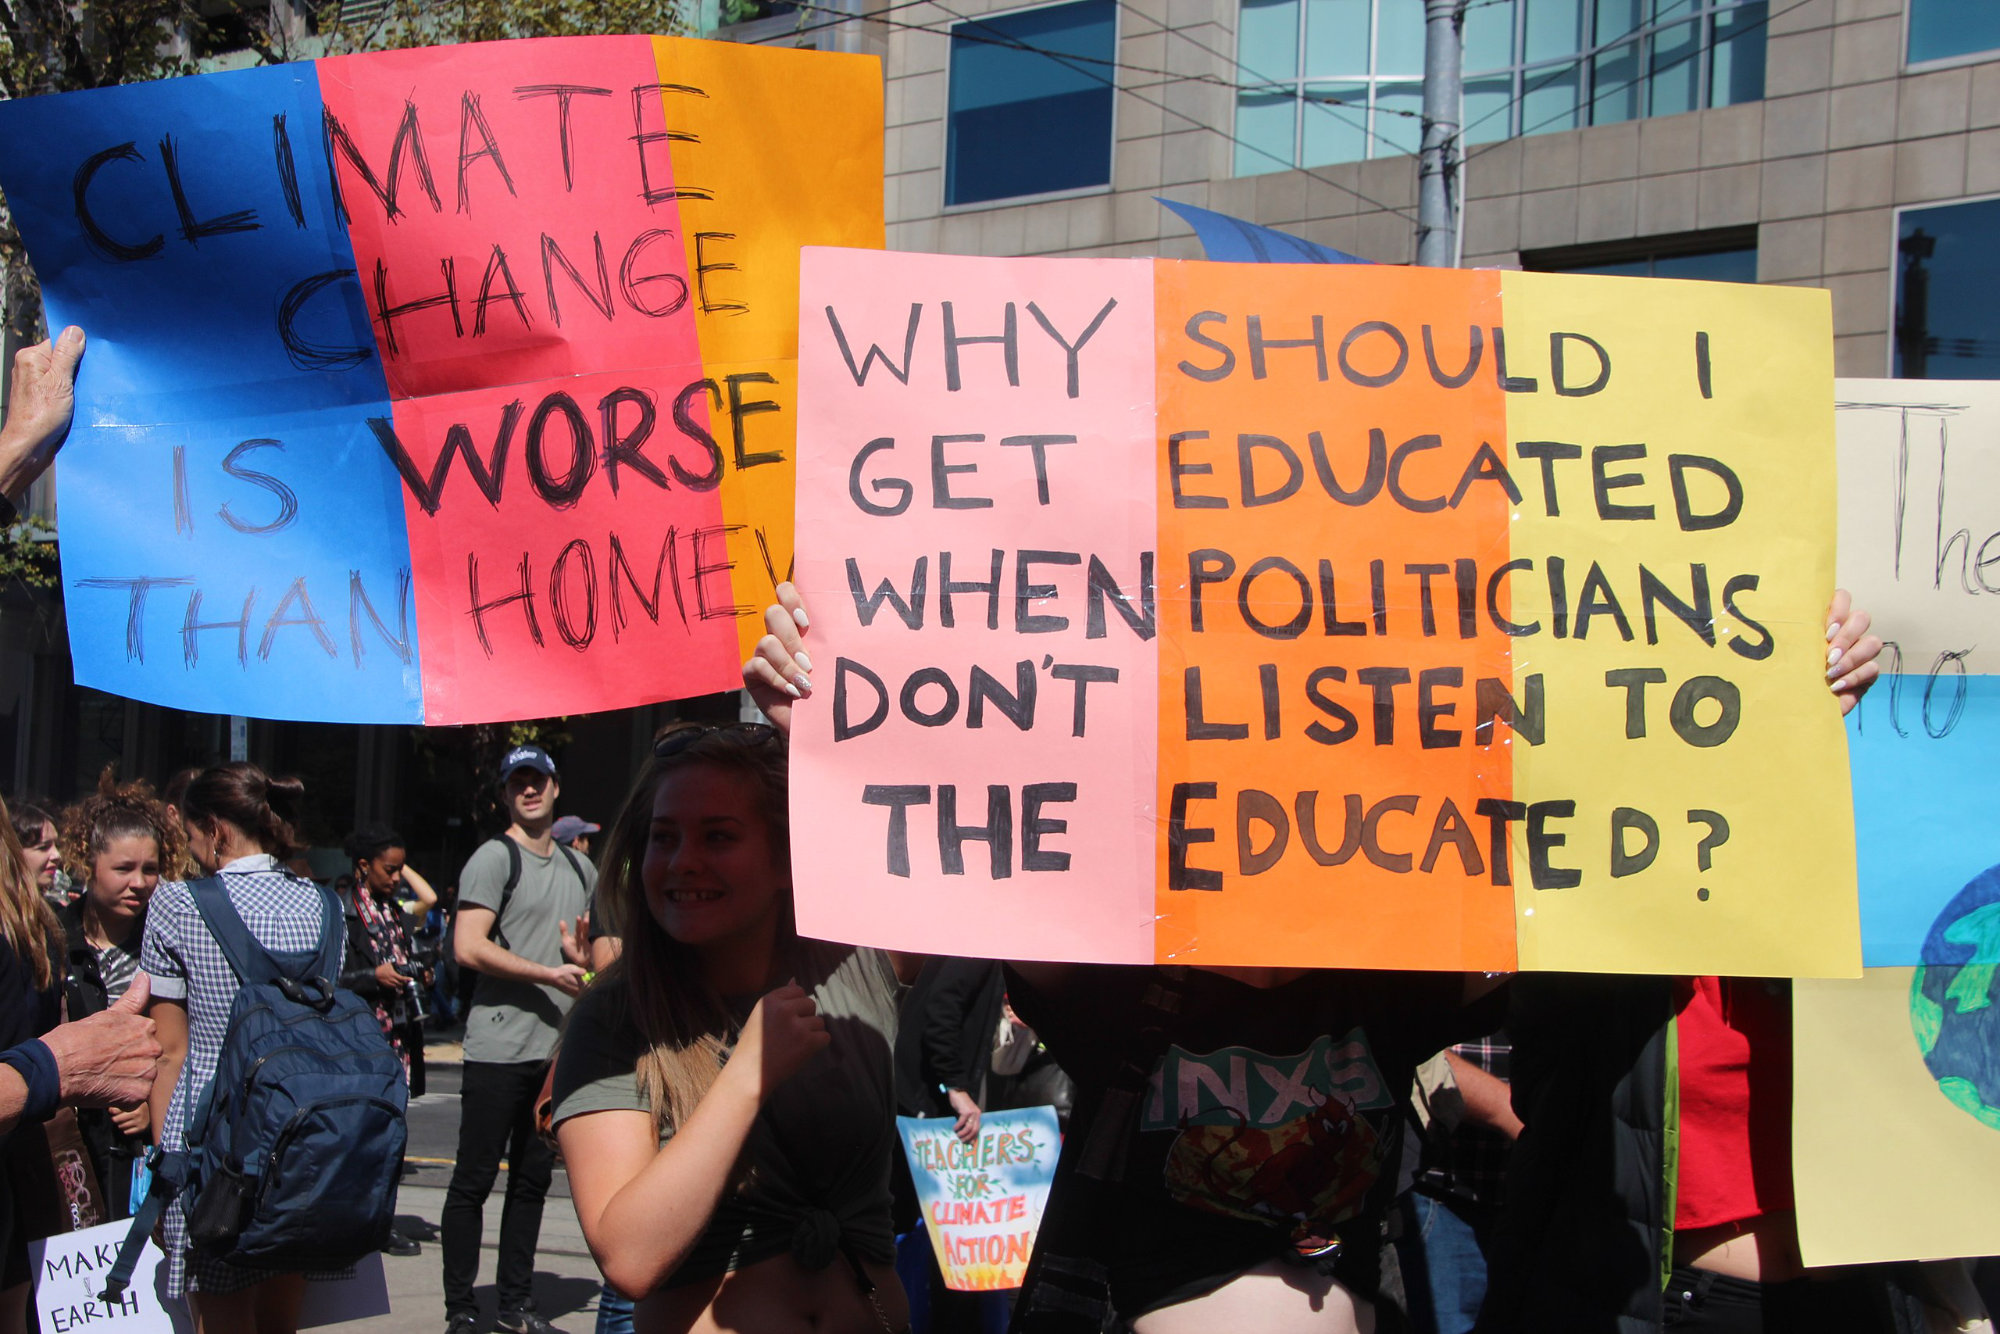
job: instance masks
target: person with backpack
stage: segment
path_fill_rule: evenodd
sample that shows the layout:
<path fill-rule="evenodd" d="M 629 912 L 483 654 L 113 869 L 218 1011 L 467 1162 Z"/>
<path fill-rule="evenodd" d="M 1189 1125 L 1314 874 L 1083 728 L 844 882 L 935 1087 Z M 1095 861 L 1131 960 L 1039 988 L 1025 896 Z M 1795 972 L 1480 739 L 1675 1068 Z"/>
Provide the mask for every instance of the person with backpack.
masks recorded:
<path fill-rule="evenodd" d="M 588 908 L 596 881 L 596 868 L 551 837 L 560 786 L 555 765 L 543 748 L 527 744 L 508 751 L 499 769 L 502 803 L 511 821 L 505 832 L 474 850 L 461 875 L 452 949 L 460 966 L 479 975 L 465 1022 L 458 1152 L 440 1223 L 447 1334 L 470 1334 L 478 1327 L 475 1295 L 484 1207 L 504 1155 L 509 1169 L 497 1259 L 498 1328 L 511 1334 L 546 1334 L 554 1329 L 536 1313 L 530 1288 L 544 1202 L 553 1174 L 554 1152 L 536 1131 L 535 1110 L 564 1016 L 586 982 L 588 963 Z"/>
<path fill-rule="evenodd" d="M 307 1273 L 348 1265 L 386 1240 L 402 1158 L 404 1095 L 401 1066 L 366 1002 L 335 988 L 345 947 L 340 911 L 329 891 L 282 868 L 298 846 L 290 820 L 304 789 L 297 779 L 272 779 L 252 764 L 237 762 L 210 768 L 188 785 L 180 806 L 192 858 L 208 875 L 199 881 L 160 884 L 150 903 L 140 960 L 153 985 L 151 1011 L 164 1053 L 150 1105 L 157 1146 L 152 1190 L 137 1215 L 127 1249 L 161 1220 L 170 1296 L 189 1294 L 198 1332 L 288 1334 L 297 1329 Z M 115 1291 L 131 1271 L 113 1274 Z"/>

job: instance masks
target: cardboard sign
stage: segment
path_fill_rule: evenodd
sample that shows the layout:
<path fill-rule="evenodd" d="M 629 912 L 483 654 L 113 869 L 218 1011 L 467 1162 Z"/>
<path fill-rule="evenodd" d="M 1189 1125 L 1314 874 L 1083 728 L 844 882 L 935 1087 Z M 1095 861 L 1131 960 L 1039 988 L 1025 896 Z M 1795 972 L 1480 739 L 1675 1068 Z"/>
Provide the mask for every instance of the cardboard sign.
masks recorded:
<path fill-rule="evenodd" d="M 957 1139 L 952 1118 L 896 1118 L 920 1205 L 925 1228 L 948 1288 L 961 1291 L 1019 1288 L 1025 1275 L 1060 1153 L 1061 1132 L 1054 1108 L 1040 1107 L 983 1114 L 977 1139 L 968 1144 Z"/>
<path fill-rule="evenodd" d="M 797 867 L 801 931 L 918 951 L 1076 961 L 1851 975 L 1858 963 L 1844 737 L 1823 677 L 1834 530 L 1829 312 L 1823 293 L 1726 285 L 1348 266 L 977 259 L 808 250 L 802 285 L 799 582 L 812 610 L 813 697 L 795 712 L 794 835 L 854 849 L 862 863 Z"/>
<path fill-rule="evenodd" d="M 130 1219 L 121 1220 L 28 1243 L 37 1312 L 42 1330 L 54 1334 L 83 1329 L 117 1331 L 121 1334 L 186 1334 L 194 1328 L 186 1299 L 165 1296 L 164 1255 L 150 1238 L 144 1243 L 129 1288 L 117 1304 L 101 1301 L 106 1278 L 131 1227 Z M 365 1256 L 347 1276 L 308 1282 L 299 1328 L 312 1328 L 389 1315 L 391 1308 L 381 1254 Z"/>
<path fill-rule="evenodd" d="M 1922 945 L 1942 909 L 1974 878 L 2000 860 L 2000 831 L 1991 817 L 2000 788 L 2000 598 L 2000 516 L 1990 502 L 2000 491 L 2000 385 L 1990 382 L 1842 380 L 1836 384 L 1841 486 L 1839 576 L 1885 641 L 1882 679 L 1850 717 L 1864 958 L 1869 967 L 1924 964 Z"/>
<path fill-rule="evenodd" d="M 1988 950 L 1984 966 L 1869 968 L 1861 980 L 1798 982 L 1794 988 L 1794 1090 L 1793 1169 L 1800 1246 L 1805 1263 L 1813 1266 L 2000 1254 L 2000 1221 L 1981 1187 L 2000 1176 L 2000 1013 L 1991 992 L 1994 955 Z M 1867 1146 L 1888 1135 L 1894 1150 L 1886 1161 L 1871 1161 Z"/>
<path fill-rule="evenodd" d="M 1799 983 L 1794 991 L 1794 1171 L 1801 1248 L 1808 1264 L 1823 1265 L 1990 1254 L 2000 1250 L 2000 1223 L 1966 1185 L 2000 1173 L 2000 1012 L 1993 983 L 2000 960 L 2000 841 L 1991 814 L 2000 789 L 1993 762 L 2000 731 L 2000 517 L 1987 513 L 2000 484 L 2000 383 L 1956 381 L 1843 380 L 1836 383 L 1841 489 L 1839 576 L 1885 641 L 1884 676 L 1849 718 L 1865 973 L 1859 981 Z M 1897 1130 L 1893 1171 L 1857 1170 L 1857 1136 L 1884 1125 Z"/>
<path fill-rule="evenodd" d="M 106 1278 L 131 1227 L 130 1220 L 118 1220 L 28 1243 L 35 1307 L 41 1329 L 49 1334 L 66 1334 L 77 1329 L 115 1331 L 119 1334 L 175 1334 L 175 1314 L 159 1289 L 165 1279 L 160 1269 L 164 1256 L 150 1238 L 145 1242 L 129 1288 L 117 1304 L 101 1301 Z"/>
<path fill-rule="evenodd" d="M 65 593 L 78 682 L 188 710 L 341 721 L 456 723 L 597 710 L 729 688 L 772 586 L 789 572 L 797 249 L 803 243 L 882 244 L 881 83 L 874 60 L 701 41 L 602 36 L 380 52 L 7 103 L 0 110 L 0 179 L 42 279 L 51 327 L 80 323 L 92 337 L 79 378 L 77 423 L 59 464 Z"/>

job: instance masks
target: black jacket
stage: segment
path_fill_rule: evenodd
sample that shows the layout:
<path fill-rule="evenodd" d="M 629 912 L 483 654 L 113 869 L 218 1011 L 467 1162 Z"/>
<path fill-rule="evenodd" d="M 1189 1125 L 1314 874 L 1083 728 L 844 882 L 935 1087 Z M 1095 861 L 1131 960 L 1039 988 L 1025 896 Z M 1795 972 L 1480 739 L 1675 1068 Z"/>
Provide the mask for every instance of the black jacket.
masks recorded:
<path fill-rule="evenodd" d="M 906 1116 L 944 1116 L 953 1114 L 941 1086 L 966 1090 L 984 1107 L 984 1085 L 1004 996 L 1000 966 L 992 961 L 934 958 L 926 962 L 903 1003 L 895 1053 L 895 1069 L 898 1110 Z"/>
<path fill-rule="evenodd" d="M 401 1025 L 411 1020 L 414 1014 L 408 986 L 386 989 L 375 975 L 375 968 L 388 957 L 378 957 L 376 943 L 358 914 L 354 898 L 355 890 L 339 894 L 347 945 L 343 970 L 338 980 L 339 987 L 357 993 L 372 1005 L 386 1009 L 391 1023 Z M 415 952 L 399 916 L 398 925 L 403 932 L 405 955 L 414 960 Z"/>
<path fill-rule="evenodd" d="M 1526 1127 L 1512 1151 L 1503 1196 L 1503 1215 L 1489 1260 L 1489 1291 L 1479 1328 L 1483 1334 L 1653 1334 L 1662 1327 L 1662 1293 L 1673 1236 L 1667 1191 L 1666 1100 L 1678 1081 L 1668 1068 L 1674 992 L 1669 978 L 1525 973 L 1512 982 L 1512 1103 Z"/>
<path fill-rule="evenodd" d="M 130 1217 L 129 1196 L 133 1162 L 143 1158 L 149 1146 L 148 1137 L 121 1135 L 104 1109 L 80 1109 L 76 1113 L 77 1126 L 114 1218 Z M 81 899 L 56 910 L 65 933 L 64 998 L 71 1021 L 104 1011 L 111 1003 L 96 952 L 86 938 L 82 918 Z M 135 947 L 143 937 L 143 918 L 129 942 Z"/>

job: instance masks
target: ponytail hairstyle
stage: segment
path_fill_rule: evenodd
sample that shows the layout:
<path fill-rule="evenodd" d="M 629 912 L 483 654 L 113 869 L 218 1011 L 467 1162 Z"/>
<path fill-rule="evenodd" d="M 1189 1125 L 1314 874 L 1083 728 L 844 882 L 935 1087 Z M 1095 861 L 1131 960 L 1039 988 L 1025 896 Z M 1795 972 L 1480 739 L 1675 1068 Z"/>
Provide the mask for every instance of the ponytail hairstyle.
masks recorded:
<path fill-rule="evenodd" d="M 652 916 L 641 876 L 658 788 L 667 776 L 696 765 L 749 778 L 779 866 L 789 868 L 789 817 L 787 749 L 784 738 L 739 727 L 707 728 L 678 724 L 656 734 L 656 744 L 677 732 L 702 733 L 674 754 L 652 757 L 641 771 L 607 837 L 602 855 L 599 901 L 622 934 L 623 952 L 607 972 L 623 978 L 630 1019 L 644 1045 L 635 1070 L 659 1128 L 684 1126 L 720 1072 L 727 1047 L 739 1028 L 722 997 L 705 981 L 695 951 L 670 937 Z M 797 939 L 787 887 L 777 944 L 788 951 Z"/>
<path fill-rule="evenodd" d="M 68 807 L 61 818 L 59 847 L 65 863 L 79 881 L 87 885 L 96 856 L 115 840 L 133 835 L 155 840 L 163 879 L 173 877 L 186 862 L 185 832 L 172 817 L 167 806 L 144 780 L 121 784 L 115 781 L 114 767 L 108 764 L 100 775 L 95 793 Z"/>
<path fill-rule="evenodd" d="M 207 825 L 219 819 L 235 825 L 263 850 L 284 863 L 300 850 L 293 822 L 304 794 L 304 784 L 296 778 L 271 778 L 254 764 L 240 761 L 209 767 L 190 782 L 181 799 L 180 810 L 187 825 Z"/>
<path fill-rule="evenodd" d="M 50 947 L 51 937 L 62 930 L 52 907 L 43 897 L 26 868 L 21 840 L 16 832 L 15 817 L 0 798 L 0 832 L 0 937 L 27 966 L 38 990 L 46 990 L 55 984 L 56 974 Z M 38 836 L 45 814 L 33 826 Z"/>

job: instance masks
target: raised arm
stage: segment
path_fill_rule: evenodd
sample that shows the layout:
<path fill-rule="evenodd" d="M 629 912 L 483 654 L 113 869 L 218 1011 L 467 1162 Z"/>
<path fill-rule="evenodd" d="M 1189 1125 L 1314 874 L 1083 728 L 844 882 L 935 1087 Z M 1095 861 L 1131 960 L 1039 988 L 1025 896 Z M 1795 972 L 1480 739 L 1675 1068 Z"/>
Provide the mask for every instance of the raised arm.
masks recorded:
<path fill-rule="evenodd" d="M 416 903 L 415 915 L 420 918 L 436 906 L 438 899 L 436 891 L 422 875 L 406 864 L 403 868 L 402 875 L 404 882 L 411 890 Z"/>
<path fill-rule="evenodd" d="M 563 1120 L 556 1130 L 580 1224 L 602 1273 L 618 1290 L 638 1299 L 656 1290 L 687 1258 L 712 1218 L 765 1099 L 830 1040 L 825 1022 L 804 990 L 794 985 L 777 989 L 758 1001 L 729 1060 L 693 1112 L 664 1145 L 657 1145 L 652 1114 L 641 1111 L 594 1111 Z"/>

